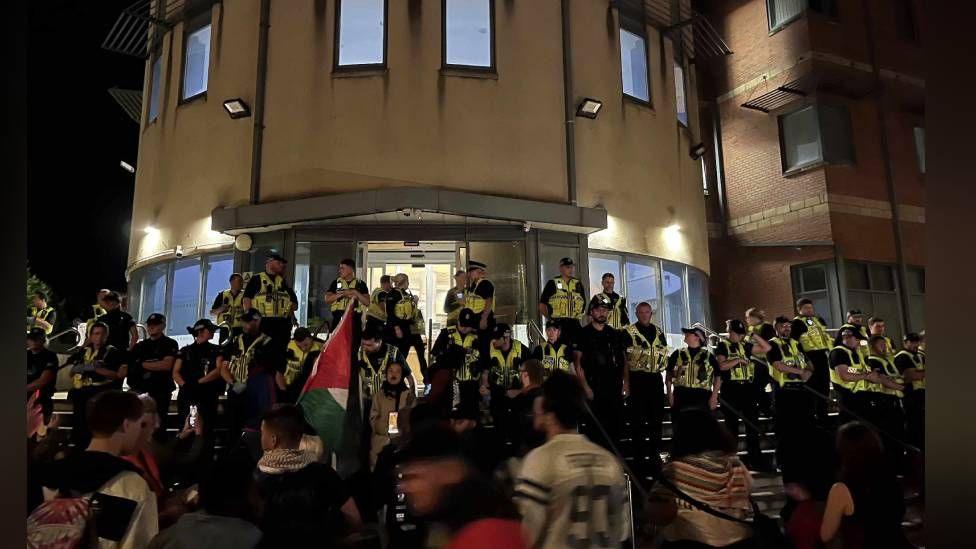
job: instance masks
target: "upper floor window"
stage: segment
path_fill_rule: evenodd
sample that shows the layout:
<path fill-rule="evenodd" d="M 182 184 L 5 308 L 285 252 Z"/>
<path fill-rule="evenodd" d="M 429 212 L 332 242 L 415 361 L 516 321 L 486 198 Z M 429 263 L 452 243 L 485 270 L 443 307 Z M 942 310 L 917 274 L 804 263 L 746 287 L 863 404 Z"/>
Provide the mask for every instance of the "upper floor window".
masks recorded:
<path fill-rule="evenodd" d="M 800 16 L 807 7 L 807 0 L 766 0 L 767 7 L 768 27 L 771 31 L 777 30 L 796 19 Z"/>
<path fill-rule="evenodd" d="M 337 5 L 337 67 L 355 67 L 383 66 L 385 62 L 385 50 L 386 34 L 385 30 L 386 0 L 338 0 Z"/>
<path fill-rule="evenodd" d="M 619 33 L 620 39 L 622 87 L 624 95 L 644 102 L 650 102 L 646 48 L 646 40 L 643 36 L 625 29 L 621 28 Z"/>
<path fill-rule="evenodd" d="M 833 105 L 809 105 L 793 112 L 780 116 L 779 120 L 782 166 L 784 173 L 824 163 L 839 164 L 851 164 L 855 161 L 849 112 L 846 107 Z"/>
<path fill-rule="evenodd" d="M 184 58 L 184 67 L 182 97 L 183 101 L 205 93 L 207 89 L 210 55 L 211 25 L 208 19 L 203 25 L 196 27 L 191 27 L 185 39 Z"/>
<path fill-rule="evenodd" d="M 150 77 L 150 92 L 148 108 L 148 121 L 152 122 L 158 117 L 161 83 L 161 62 L 162 56 L 158 53 L 152 61 Z"/>
<path fill-rule="evenodd" d="M 443 17 L 444 65 L 451 67 L 486 69 L 494 69 L 493 42 L 494 38 L 493 21 L 493 0 L 443 0 L 444 15 Z"/>
<path fill-rule="evenodd" d="M 674 60 L 675 101 L 677 117 L 678 121 L 683 125 L 687 127 L 689 123 L 688 115 L 685 74 L 682 64 L 678 60 Z"/>

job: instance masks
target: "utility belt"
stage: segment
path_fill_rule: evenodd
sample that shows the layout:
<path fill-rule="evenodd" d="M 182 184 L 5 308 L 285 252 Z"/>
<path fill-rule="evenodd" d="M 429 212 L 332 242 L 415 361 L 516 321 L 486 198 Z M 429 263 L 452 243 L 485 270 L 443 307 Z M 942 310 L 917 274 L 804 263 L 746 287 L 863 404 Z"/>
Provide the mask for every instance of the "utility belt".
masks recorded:
<path fill-rule="evenodd" d="M 72 380 L 72 388 L 77 389 L 88 387 L 93 387 L 109 385 L 113 382 L 112 380 L 96 381 L 89 377 L 86 377 L 81 374 L 74 374 Z"/>

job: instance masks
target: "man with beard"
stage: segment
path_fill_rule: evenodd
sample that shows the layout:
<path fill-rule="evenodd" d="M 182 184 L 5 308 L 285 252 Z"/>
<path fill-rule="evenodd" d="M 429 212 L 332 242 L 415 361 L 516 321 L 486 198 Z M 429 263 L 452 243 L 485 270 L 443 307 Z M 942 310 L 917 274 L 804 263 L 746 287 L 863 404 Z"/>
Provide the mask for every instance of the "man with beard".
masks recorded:
<path fill-rule="evenodd" d="M 623 399 L 629 391 L 629 372 L 625 365 L 623 339 L 620 332 L 610 327 L 607 323 L 611 304 L 608 299 L 597 296 L 590 301 L 591 323 L 580 329 L 574 358 L 577 374 L 581 381 L 587 398 L 592 402 L 592 412 L 608 435 L 604 436 L 596 421 L 587 420 L 587 433 L 590 439 L 609 449 L 617 443 L 623 411 Z"/>

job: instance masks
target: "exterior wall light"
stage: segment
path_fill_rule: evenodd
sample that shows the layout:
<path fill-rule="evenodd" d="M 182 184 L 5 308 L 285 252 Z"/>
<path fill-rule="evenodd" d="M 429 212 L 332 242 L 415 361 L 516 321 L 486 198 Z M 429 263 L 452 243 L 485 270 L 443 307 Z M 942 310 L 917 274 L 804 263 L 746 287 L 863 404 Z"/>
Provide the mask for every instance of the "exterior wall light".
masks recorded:
<path fill-rule="evenodd" d="M 123 160 L 124 161 L 120 161 L 120 167 L 126 171 L 130 173 L 135 173 L 135 169 L 134 166 Z"/>
<path fill-rule="evenodd" d="M 226 100 L 223 102 L 223 106 L 232 120 L 251 116 L 251 112 L 249 106 L 240 98 L 235 98 L 233 99 Z"/>
<path fill-rule="evenodd" d="M 697 161 L 704 155 L 706 151 L 706 147 L 704 143 L 700 143 L 695 145 L 689 150 L 689 154 L 692 159 Z"/>
<path fill-rule="evenodd" d="M 603 105 L 602 101 L 597 100 L 590 98 L 584 98 L 577 108 L 576 116 L 588 118 L 592 119 L 596 119 Z"/>

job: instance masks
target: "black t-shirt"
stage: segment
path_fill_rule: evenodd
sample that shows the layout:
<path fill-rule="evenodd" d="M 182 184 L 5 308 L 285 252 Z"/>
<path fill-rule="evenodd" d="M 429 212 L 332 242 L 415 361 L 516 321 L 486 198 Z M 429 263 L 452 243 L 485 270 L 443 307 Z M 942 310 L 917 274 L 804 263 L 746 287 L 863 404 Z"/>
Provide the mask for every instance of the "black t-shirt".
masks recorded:
<path fill-rule="evenodd" d="M 310 540 L 318 539 L 323 546 L 331 546 L 342 534 L 342 517 L 340 509 L 350 496 L 348 488 L 339 476 L 329 465 L 316 462 L 296 471 L 279 474 L 258 473 L 257 489 L 264 504 L 264 512 L 260 526 L 265 536 L 263 541 L 270 547 L 306 546 Z"/>
<path fill-rule="evenodd" d="M 178 357 L 181 362 L 180 374 L 187 386 L 198 386 L 198 380 L 217 368 L 218 359 L 221 355 L 221 347 L 210 342 L 200 343 L 195 342 L 180 349 Z M 215 380 L 207 383 L 206 386 L 215 390 L 222 388 L 225 381 L 219 377 Z"/>
<path fill-rule="evenodd" d="M 767 340 L 770 344 L 771 349 L 766 354 L 766 359 L 770 366 L 775 362 L 785 360 L 780 345 L 772 341 L 772 338 Z M 803 353 L 802 343 L 796 342 L 797 349 L 799 353 Z"/>
<path fill-rule="evenodd" d="M 474 294 L 484 299 L 494 298 L 495 288 L 492 282 L 486 279 L 479 279 L 478 281 L 472 282 L 469 286 L 469 291 L 473 291 Z"/>
<path fill-rule="evenodd" d="M 109 328 L 108 343 L 120 351 L 128 351 L 130 340 L 130 329 L 136 325 L 132 317 L 126 312 L 119 309 L 115 309 L 98 318 L 98 321 L 105 323 Z"/>
<path fill-rule="evenodd" d="M 129 354 L 129 367 L 127 378 L 129 386 L 138 391 L 162 391 L 167 389 L 172 390 L 173 384 L 172 371 L 150 371 L 143 368 L 142 363 L 161 360 L 167 357 L 176 357 L 179 351 L 178 343 L 173 339 L 164 335 L 156 339 L 148 338 L 137 343 Z"/>
<path fill-rule="evenodd" d="M 108 379 L 95 371 L 79 371 L 75 372 L 75 367 L 86 364 L 93 364 L 99 368 L 103 368 L 117 372 L 122 366 L 122 357 L 123 353 L 114 347 L 110 345 L 100 348 L 95 354 L 89 355 L 90 348 L 86 347 L 82 348 L 72 355 L 68 362 L 73 367 L 73 373 L 80 373 L 83 379 L 89 379 L 94 383 L 100 384 Z M 112 388 L 122 389 L 122 380 L 116 380 L 111 383 Z"/>
<path fill-rule="evenodd" d="M 42 349 L 36 353 L 28 349 L 27 352 L 27 383 L 29 384 L 40 378 L 44 371 L 51 371 L 54 375 L 49 383 L 40 388 L 40 399 L 45 400 L 50 399 L 55 390 L 57 373 L 59 368 L 59 362 L 57 354 L 47 349 Z"/>
<path fill-rule="evenodd" d="M 839 349 L 834 349 L 830 351 L 829 358 L 829 364 L 832 369 L 838 366 L 843 365 L 850 367 L 861 364 L 861 358 L 857 349 L 851 350 L 849 348 L 849 353 Z M 853 358 L 853 364 L 851 361 Z"/>
<path fill-rule="evenodd" d="M 668 373 L 672 373 L 677 365 L 677 361 L 682 349 L 676 350 L 669 356 L 666 369 Z M 712 373 L 711 377 L 720 377 L 720 368 L 714 353 L 710 353 L 707 362 L 712 369 Z M 687 350 L 692 360 L 694 360 L 698 353 L 702 351 L 703 347 L 692 348 L 688 347 Z"/>
<path fill-rule="evenodd" d="M 894 359 L 894 364 L 900 373 L 904 373 L 908 369 L 913 369 L 918 367 L 913 361 L 911 357 L 905 354 L 897 354 Z M 919 355 L 915 353 L 915 358 Z"/>
<path fill-rule="evenodd" d="M 595 393 L 600 392 L 608 395 L 619 394 L 622 387 L 623 376 L 625 343 L 619 331 L 607 326 L 600 330 L 595 329 L 591 323 L 580 329 L 577 344 L 577 351 L 581 353 L 581 365 L 584 371 L 588 384 Z"/>
<path fill-rule="evenodd" d="M 723 356 L 729 359 L 730 353 L 729 344 L 724 340 L 720 340 L 713 353 L 715 355 L 717 364 L 717 356 Z M 745 354 L 744 358 L 749 359 L 752 355 L 753 344 L 750 342 L 742 342 Z M 731 370 L 722 371 L 719 366 L 720 376 L 722 377 L 723 383 L 731 382 Z"/>

